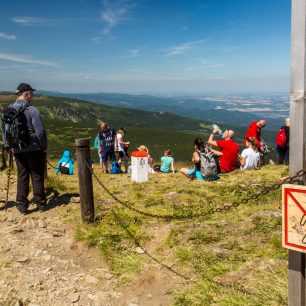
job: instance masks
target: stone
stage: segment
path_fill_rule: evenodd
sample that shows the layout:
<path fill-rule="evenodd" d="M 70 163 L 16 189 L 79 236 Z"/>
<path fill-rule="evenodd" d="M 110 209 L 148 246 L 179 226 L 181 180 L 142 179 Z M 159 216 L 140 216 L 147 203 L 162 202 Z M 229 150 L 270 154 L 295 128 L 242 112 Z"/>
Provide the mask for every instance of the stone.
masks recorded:
<path fill-rule="evenodd" d="M 108 280 L 112 279 L 113 277 L 114 276 L 108 273 L 106 273 L 105 275 L 104 273 L 104 278 L 106 278 Z"/>
<path fill-rule="evenodd" d="M 147 297 L 148 299 L 152 299 L 153 295 L 152 297 L 152 294 L 148 294 Z"/>
<path fill-rule="evenodd" d="M 38 223 L 38 227 L 41 228 L 46 228 L 47 226 L 47 225 L 43 220 L 39 220 Z"/>
<path fill-rule="evenodd" d="M 46 274 L 47 273 L 53 270 L 51 267 L 48 267 L 44 269 L 43 272 L 44 273 Z"/>
<path fill-rule="evenodd" d="M 141 247 L 137 247 L 135 250 L 136 253 L 140 254 L 144 254 L 145 253 L 143 249 Z"/>
<path fill-rule="evenodd" d="M 80 197 L 71 197 L 70 202 L 73 203 L 80 203 Z"/>
<path fill-rule="evenodd" d="M 23 229 L 18 227 L 14 227 L 10 229 L 9 228 L 8 233 L 14 234 L 23 232 Z"/>
<path fill-rule="evenodd" d="M 86 282 L 90 284 L 96 284 L 100 281 L 94 276 L 89 275 L 87 276 L 86 277 Z"/>
<path fill-rule="evenodd" d="M 72 293 L 70 296 L 71 298 L 70 299 L 72 303 L 74 303 L 78 302 L 80 298 L 80 294 L 76 292 Z"/>
<path fill-rule="evenodd" d="M 21 263 L 25 263 L 30 261 L 28 257 L 22 257 L 18 259 L 17 258 L 17 262 Z"/>

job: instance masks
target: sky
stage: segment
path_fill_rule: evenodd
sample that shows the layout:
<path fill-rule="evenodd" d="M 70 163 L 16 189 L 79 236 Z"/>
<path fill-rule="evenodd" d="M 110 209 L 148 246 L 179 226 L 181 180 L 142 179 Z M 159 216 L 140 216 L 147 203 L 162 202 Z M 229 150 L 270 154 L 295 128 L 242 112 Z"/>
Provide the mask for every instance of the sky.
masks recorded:
<path fill-rule="evenodd" d="M 290 73 L 290 34 L 291 0 L 86 0 L 54 0 L 50 1 L 36 0 L 2 0 L 0 6 L 0 90 L 15 90 L 20 82 L 30 83 L 33 87 L 42 90 L 82 93 L 97 92 L 148 93 L 263 92 L 289 91 Z"/>

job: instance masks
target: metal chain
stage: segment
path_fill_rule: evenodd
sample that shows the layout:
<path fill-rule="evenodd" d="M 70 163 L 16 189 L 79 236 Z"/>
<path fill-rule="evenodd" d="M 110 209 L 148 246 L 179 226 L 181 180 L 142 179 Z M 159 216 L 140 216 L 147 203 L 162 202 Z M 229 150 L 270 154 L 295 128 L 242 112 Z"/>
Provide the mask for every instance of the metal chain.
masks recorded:
<path fill-rule="evenodd" d="M 133 241 L 136 246 L 140 248 L 144 253 L 147 256 L 155 262 L 161 266 L 165 268 L 174 274 L 186 280 L 187 281 L 194 283 L 196 283 L 195 281 L 188 277 L 182 274 L 175 270 L 171 267 L 165 264 L 160 261 L 155 257 L 148 252 L 140 243 L 138 239 L 134 236 L 118 215 L 117 215 L 115 211 L 112 211 L 115 218 L 120 225 L 125 231 Z"/>
<path fill-rule="evenodd" d="M 200 213 L 184 215 L 174 215 L 166 214 L 162 215 L 146 212 L 133 207 L 120 199 L 108 190 L 93 171 L 85 160 L 85 163 L 99 184 L 115 201 L 123 206 L 128 209 L 137 213 L 145 216 L 150 217 L 161 219 L 176 220 L 182 220 L 203 217 L 217 213 L 220 213 L 224 211 L 227 211 L 232 208 L 235 208 L 248 201 L 248 200 L 252 200 L 257 199 L 262 196 L 267 194 L 272 191 L 277 190 L 282 184 L 287 183 L 293 183 L 299 178 L 305 175 L 306 171 L 303 169 L 297 172 L 294 176 L 286 178 L 280 181 L 276 182 L 270 186 L 267 186 L 263 188 L 256 193 L 248 197 L 243 198 L 234 202 L 230 204 L 225 204 L 216 208 L 212 208 L 206 211 Z"/>
<path fill-rule="evenodd" d="M 115 211 L 112 211 L 117 221 L 120 225 L 123 228 L 133 241 L 136 246 L 140 248 L 144 253 L 147 256 L 152 260 L 175 275 L 187 281 L 196 285 L 198 284 L 198 281 L 194 280 L 191 278 L 187 276 L 182 274 L 171 267 L 165 264 L 159 260 L 154 256 L 147 251 L 140 243 L 138 239 L 134 236 L 128 228 L 127 226 L 116 213 Z M 219 286 L 232 289 L 233 287 L 232 285 L 224 284 L 219 281 L 209 278 L 205 275 L 205 279 Z M 244 294 L 250 295 L 253 293 L 251 293 L 247 290 L 242 288 L 234 287 L 235 289 L 236 290 Z"/>

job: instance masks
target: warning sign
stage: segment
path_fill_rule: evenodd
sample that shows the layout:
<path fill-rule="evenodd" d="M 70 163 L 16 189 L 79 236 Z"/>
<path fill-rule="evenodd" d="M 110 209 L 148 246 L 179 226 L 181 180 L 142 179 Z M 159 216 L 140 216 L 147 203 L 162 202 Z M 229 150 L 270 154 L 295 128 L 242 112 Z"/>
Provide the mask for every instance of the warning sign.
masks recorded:
<path fill-rule="evenodd" d="M 282 214 L 283 220 L 282 224 L 283 232 L 283 247 L 297 251 L 306 253 L 306 186 L 284 184 L 282 187 L 283 213 Z"/>

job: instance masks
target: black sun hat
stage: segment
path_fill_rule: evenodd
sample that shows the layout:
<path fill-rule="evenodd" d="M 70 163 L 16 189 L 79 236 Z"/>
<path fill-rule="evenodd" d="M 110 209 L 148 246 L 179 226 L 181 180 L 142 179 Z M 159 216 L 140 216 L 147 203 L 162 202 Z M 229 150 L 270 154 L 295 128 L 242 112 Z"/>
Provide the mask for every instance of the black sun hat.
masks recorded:
<path fill-rule="evenodd" d="M 36 91 L 36 89 L 33 89 L 29 84 L 25 83 L 20 83 L 17 88 L 16 93 L 16 94 L 20 94 L 28 91 Z"/>

